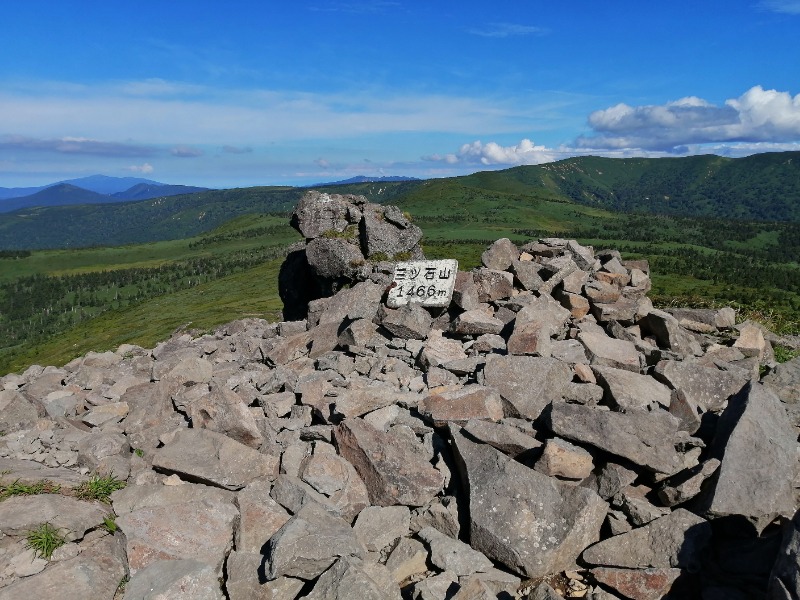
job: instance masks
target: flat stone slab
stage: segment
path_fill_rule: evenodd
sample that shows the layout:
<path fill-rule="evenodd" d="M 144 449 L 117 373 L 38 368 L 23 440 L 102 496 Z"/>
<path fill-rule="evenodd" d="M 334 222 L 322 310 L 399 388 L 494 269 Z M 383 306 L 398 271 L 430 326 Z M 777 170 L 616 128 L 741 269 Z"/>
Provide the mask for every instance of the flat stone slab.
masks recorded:
<path fill-rule="evenodd" d="M 417 303 L 427 307 L 447 307 L 451 302 L 458 266 L 457 260 L 452 259 L 440 260 L 399 262 L 395 266 L 392 281 L 387 299 L 387 307 L 396 308 L 412 303 Z"/>

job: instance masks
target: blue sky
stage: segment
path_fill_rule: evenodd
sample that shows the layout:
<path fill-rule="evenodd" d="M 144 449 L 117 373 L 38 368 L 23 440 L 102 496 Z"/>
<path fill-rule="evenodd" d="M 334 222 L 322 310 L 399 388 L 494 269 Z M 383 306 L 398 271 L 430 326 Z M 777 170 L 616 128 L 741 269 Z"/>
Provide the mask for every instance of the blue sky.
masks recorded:
<path fill-rule="evenodd" d="M 4 2 L 0 59 L 0 187 L 36 185 L 98 173 L 214 187 L 305 184 L 364 175 L 406 175 L 429 178 L 546 162 L 580 154 L 612 156 L 679 156 L 702 153 L 742 156 L 756 152 L 800 149 L 800 0 L 679 0 L 663 3 L 632 1 L 457 1 L 323 0 L 265 1 L 142 0 L 131 2 L 84 0 Z"/>

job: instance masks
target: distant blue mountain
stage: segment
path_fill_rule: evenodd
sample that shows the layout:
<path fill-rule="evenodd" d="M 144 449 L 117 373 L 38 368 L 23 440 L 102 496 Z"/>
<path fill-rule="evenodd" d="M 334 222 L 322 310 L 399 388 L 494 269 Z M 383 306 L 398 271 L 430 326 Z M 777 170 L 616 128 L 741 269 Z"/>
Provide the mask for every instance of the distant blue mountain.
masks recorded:
<path fill-rule="evenodd" d="M 419 179 L 414 177 L 400 176 L 386 176 L 380 177 L 360 176 L 356 176 L 349 179 L 331 182 L 313 184 L 305 187 L 318 187 L 336 185 L 342 185 L 362 183 L 398 182 L 405 181 L 418 181 Z"/>
<path fill-rule="evenodd" d="M 0 213 L 10 212 L 18 209 L 45 206 L 58 206 L 84 204 L 115 203 L 192 193 L 207 190 L 208 188 L 189 186 L 164 184 L 147 179 L 131 177 L 112 177 L 100 175 L 67 180 L 44 186 L 25 188 L 0 188 Z"/>

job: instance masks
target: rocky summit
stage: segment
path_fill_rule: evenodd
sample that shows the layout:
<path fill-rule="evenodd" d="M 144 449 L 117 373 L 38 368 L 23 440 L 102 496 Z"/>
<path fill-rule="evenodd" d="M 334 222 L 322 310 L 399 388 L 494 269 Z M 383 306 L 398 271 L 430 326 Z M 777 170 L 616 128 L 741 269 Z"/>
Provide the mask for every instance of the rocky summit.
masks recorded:
<path fill-rule="evenodd" d="M 414 226 L 396 208 L 371 206 L 365 199 L 311 195 L 299 205 L 292 220 L 307 239 L 286 264 L 305 264 L 296 277 L 313 277 L 314 299 L 299 309 L 306 317 L 272 324 L 255 318 L 232 322 L 207 335 L 178 334 L 151 349 L 130 346 L 0 378 L 0 600 L 25 598 L 98 599 L 400 599 L 427 600 L 550 599 L 800 599 L 798 467 L 800 359 L 778 365 L 771 354 L 770 333 L 753 323 L 736 324 L 732 309 L 655 309 L 649 299 L 649 264 L 554 237 L 518 245 L 501 238 L 485 251 L 480 268 L 458 273 L 449 306 L 428 309 L 413 303 L 392 310 L 385 304 L 392 257 L 422 258 Z M 353 260 L 317 260 L 326 253 Z"/>

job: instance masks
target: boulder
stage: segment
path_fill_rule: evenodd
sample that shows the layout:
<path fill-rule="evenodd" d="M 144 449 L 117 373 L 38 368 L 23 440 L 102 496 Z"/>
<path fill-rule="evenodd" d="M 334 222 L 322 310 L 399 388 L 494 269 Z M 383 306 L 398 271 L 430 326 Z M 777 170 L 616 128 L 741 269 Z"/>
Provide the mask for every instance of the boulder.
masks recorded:
<path fill-rule="evenodd" d="M 537 419 L 547 405 L 562 398 L 572 375 L 568 365 L 553 358 L 544 357 L 492 355 L 488 357 L 484 371 L 484 384 L 497 390 L 504 402 L 506 415 L 531 419 Z"/>
<path fill-rule="evenodd" d="M 608 506 L 591 490 L 564 484 L 524 466 L 489 446 L 471 442 L 456 429 L 451 429 L 457 463 L 461 473 L 464 492 L 469 497 L 469 511 L 468 518 L 471 546 L 491 559 L 524 576 L 532 578 L 571 568 L 579 555 L 588 546 L 599 539 L 600 529 Z"/>

